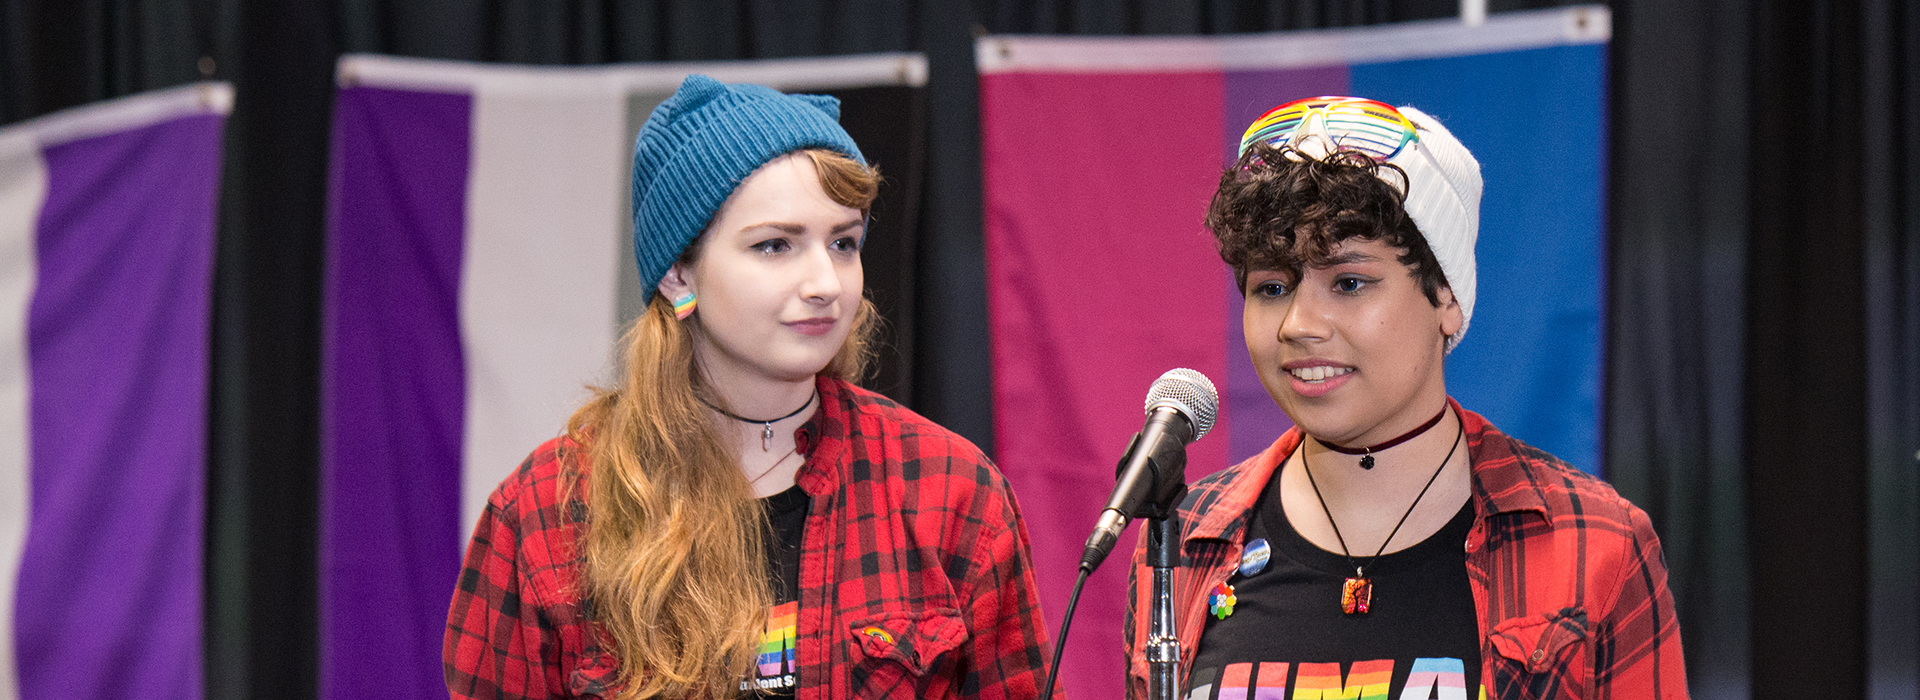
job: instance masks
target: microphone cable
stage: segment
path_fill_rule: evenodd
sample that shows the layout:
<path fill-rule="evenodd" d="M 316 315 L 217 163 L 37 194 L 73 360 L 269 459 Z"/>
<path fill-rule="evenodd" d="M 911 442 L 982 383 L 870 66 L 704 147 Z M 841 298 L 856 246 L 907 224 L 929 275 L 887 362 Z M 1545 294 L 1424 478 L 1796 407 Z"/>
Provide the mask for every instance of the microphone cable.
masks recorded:
<path fill-rule="evenodd" d="M 1045 686 L 1041 696 L 1042 700 L 1052 699 L 1066 640 L 1082 590 L 1091 572 L 1091 567 L 1082 565 L 1079 570 L 1054 648 Z"/>

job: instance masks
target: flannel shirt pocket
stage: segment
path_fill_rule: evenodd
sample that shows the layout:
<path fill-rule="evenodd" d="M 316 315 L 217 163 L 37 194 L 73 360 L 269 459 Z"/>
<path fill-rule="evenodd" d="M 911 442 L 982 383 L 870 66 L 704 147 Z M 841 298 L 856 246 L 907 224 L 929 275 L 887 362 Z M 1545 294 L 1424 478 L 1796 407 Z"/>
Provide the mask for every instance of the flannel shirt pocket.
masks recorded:
<path fill-rule="evenodd" d="M 956 608 L 931 608 L 922 610 L 890 611 L 857 620 L 850 624 L 850 629 L 868 660 L 894 661 L 915 677 L 923 676 L 938 664 L 942 655 L 959 647 L 968 638 L 968 632 Z"/>
<path fill-rule="evenodd" d="M 1588 638 L 1588 621 L 1584 608 L 1572 607 L 1552 613 L 1533 615 L 1506 620 L 1495 626 L 1490 635 L 1490 639 L 1501 656 L 1521 664 L 1528 673 L 1542 673 L 1560 664 L 1561 658 L 1568 649 Z"/>
<path fill-rule="evenodd" d="M 1590 638 L 1589 620 L 1583 607 L 1568 607 L 1555 612 L 1530 615 L 1506 620 L 1494 626 L 1488 637 L 1498 655 L 1505 663 L 1493 664 L 1495 677 L 1490 684 L 1496 695 L 1527 698 L 1580 697 L 1591 684 L 1588 665 L 1568 656 Z"/>

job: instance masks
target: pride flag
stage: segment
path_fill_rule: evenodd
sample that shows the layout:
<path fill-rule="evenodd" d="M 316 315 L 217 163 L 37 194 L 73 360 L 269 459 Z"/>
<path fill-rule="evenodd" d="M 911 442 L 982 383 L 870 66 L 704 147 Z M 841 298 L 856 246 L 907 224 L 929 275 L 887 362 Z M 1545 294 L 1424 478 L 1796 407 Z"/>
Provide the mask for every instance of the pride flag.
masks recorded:
<path fill-rule="evenodd" d="M 339 64 L 330 174 L 329 245 L 323 315 L 321 553 L 321 695 L 325 698 L 445 698 L 440 645 L 464 547 L 491 490 L 538 444 L 562 432 L 568 415 L 588 397 L 587 384 L 611 385 L 616 335 L 643 309 L 630 245 L 629 167 L 633 138 L 651 110 L 690 73 L 842 97 L 844 122 L 871 159 L 914 120 L 871 118 L 892 106 L 915 104 L 926 66 L 917 53 L 820 59 L 557 68 L 490 65 L 351 55 Z"/>
<path fill-rule="evenodd" d="M 227 84 L 206 83 L 81 107 L 0 129 L 0 700 L 70 698 L 198 698 L 202 696 L 202 564 L 213 251 L 223 129 L 233 96 Z"/>
<path fill-rule="evenodd" d="M 1317 95 L 1351 95 L 1417 107 L 1441 120 L 1481 162 L 1485 184 L 1478 247 L 1478 300 L 1470 332 L 1446 364 L 1452 394 L 1508 432 L 1590 470 L 1598 471 L 1604 268 L 1606 53 L 1611 18 L 1603 6 L 1496 14 L 1480 27 L 1444 20 L 1344 29 L 1216 37 L 982 37 L 975 46 L 980 67 L 988 281 L 997 458 L 1019 493 L 1032 535 L 1045 608 L 1055 625 L 1064 610 L 1081 547 L 1114 480 L 1114 464 L 1143 419 L 1142 400 L 1155 377 L 1173 367 L 1197 368 L 1221 388 L 1221 417 L 1213 432 L 1189 448 L 1189 481 L 1259 453 L 1290 425 L 1254 375 L 1240 327 L 1241 299 L 1203 224 L 1206 206 L 1248 123 L 1275 105 Z M 1087 584 L 1061 682 L 1078 696 L 1119 697 L 1124 674 L 1119 653 L 1127 566 L 1119 554 Z"/>

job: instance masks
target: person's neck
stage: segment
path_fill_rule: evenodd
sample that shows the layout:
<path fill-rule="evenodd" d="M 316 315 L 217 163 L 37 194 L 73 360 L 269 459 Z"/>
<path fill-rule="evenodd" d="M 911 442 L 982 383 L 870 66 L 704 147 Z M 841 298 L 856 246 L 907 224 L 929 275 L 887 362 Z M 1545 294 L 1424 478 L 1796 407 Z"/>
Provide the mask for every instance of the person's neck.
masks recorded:
<path fill-rule="evenodd" d="M 1376 462 L 1372 470 L 1360 467 L 1360 456 L 1330 450 L 1309 435 L 1280 473 L 1286 517 L 1302 535 L 1322 549 L 1338 552 L 1341 547 L 1325 514 L 1330 511 L 1353 556 L 1368 556 L 1377 551 L 1396 552 L 1421 541 L 1438 531 L 1471 496 L 1471 463 L 1459 413 L 1449 406 L 1441 421 L 1422 434 L 1392 448 L 1374 454 Z"/>
<path fill-rule="evenodd" d="M 716 402 L 709 408 L 710 420 L 738 460 L 738 465 L 757 497 L 764 497 L 792 486 L 804 457 L 797 454 L 794 431 L 821 409 L 815 396 L 816 384 L 812 377 L 797 381 L 782 381 L 762 377 L 714 376 L 721 373 L 708 373 L 707 382 Z"/>
<path fill-rule="evenodd" d="M 1461 418 L 1448 402 L 1435 405 L 1436 410 L 1444 409 L 1439 421 L 1420 433 L 1392 446 L 1372 452 L 1373 468 L 1362 468 L 1361 461 L 1369 454 L 1352 454 L 1327 447 L 1328 442 L 1306 435 L 1300 451 L 1313 465 L 1322 489 L 1331 493 L 1349 488 L 1376 489 L 1384 484 L 1405 481 L 1425 482 L 1449 451 L 1457 458 L 1464 455 L 1464 448 L 1453 449 L 1455 439 L 1461 435 Z M 1339 446 L 1348 451 L 1373 445 L 1354 443 Z M 1415 429 L 1433 417 L 1429 414 L 1407 429 Z M 1399 437 L 1400 432 L 1386 437 L 1384 442 Z"/>
<path fill-rule="evenodd" d="M 717 407 L 742 417 L 759 420 L 767 420 L 785 416 L 808 401 L 816 387 L 816 380 L 812 376 L 795 380 L 783 380 L 759 376 L 739 376 L 735 374 L 708 371 L 705 377 L 708 387 L 714 396 Z"/>

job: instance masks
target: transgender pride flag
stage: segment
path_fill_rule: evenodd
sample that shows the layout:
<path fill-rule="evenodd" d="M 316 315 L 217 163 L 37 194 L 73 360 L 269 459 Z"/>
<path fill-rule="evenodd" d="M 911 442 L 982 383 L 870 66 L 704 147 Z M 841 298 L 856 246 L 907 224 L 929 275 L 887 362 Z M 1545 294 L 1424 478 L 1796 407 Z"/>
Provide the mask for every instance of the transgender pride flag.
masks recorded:
<path fill-rule="evenodd" d="M 1478 300 L 1470 332 L 1446 365 L 1451 393 L 1507 431 L 1591 471 L 1599 468 L 1606 66 L 1610 18 L 1604 6 L 1497 14 L 1478 27 L 1445 20 L 1335 30 L 1217 37 L 985 37 L 976 44 L 981 87 L 987 266 L 998 460 L 1019 491 L 1033 540 L 1045 610 L 1058 623 L 1082 544 L 1113 481 L 1114 463 L 1142 420 L 1141 403 L 1154 377 L 1175 366 L 1199 369 L 1221 388 L 1221 422 L 1189 451 L 1188 477 L 1195 479 L 1260 452 L 1289 426 L 1254 374 L 1240 327 L 1241 299 L 1202 222 L 1208 202 L 1248 123 L 1275 105 L 1317 95 L 1352 95 L 1417 107 L 1441 120 L 1480 160 L 1485 183 L 1478 251 Z M 1123 672 L 1119 653 L 1126 565 L 1109 563 L 1090 580 L 1061 682 L 1080 697 L 1119 697 Z"/>
<path fill-rule="evenodd" d="M 837 92 L 850 107 L 859 99 L 896 100 L 925 82 L 924 58 L 901 54 L 801 60 L 567 68 L 501 66 L 364 56 L 341 61 L 332 142 L 329 243 L 323 323 L 321 576 L 321 693 L 324 698 L 444 698 L 440 644 L 464 546 L 491 490 L 540 443 L 562 432 L 567 416 L 588 397 L 585 385 L 611 383 L 615 336 L 642 309 L 630 245 L 629 166 L 633 138 L 651 110 L 693 72 L 790 91 Z"/>
<path fill-rule="evenodd" d="M 224 124 L 233 98 L 229 85 L 208 83 L 100 103 L 0 129 L 0 698 L 201 698 L 202 557 L 214 220 Z"/>

